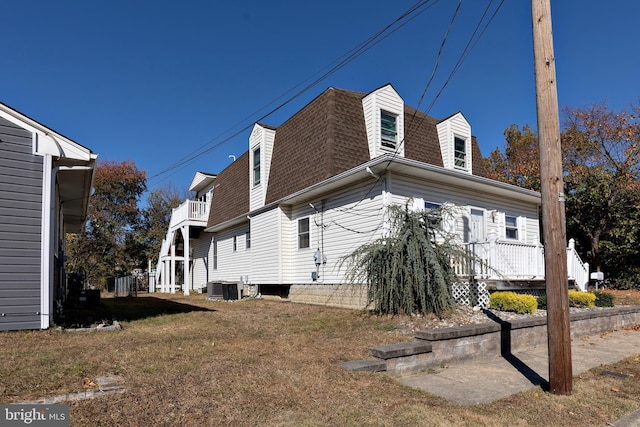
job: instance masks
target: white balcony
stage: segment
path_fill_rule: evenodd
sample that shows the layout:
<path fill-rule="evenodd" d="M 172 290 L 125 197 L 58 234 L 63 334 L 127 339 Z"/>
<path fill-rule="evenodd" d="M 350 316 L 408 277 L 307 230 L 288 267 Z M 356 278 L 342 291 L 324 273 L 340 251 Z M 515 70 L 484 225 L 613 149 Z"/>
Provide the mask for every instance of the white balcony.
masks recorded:
<path fill-rule="evenodd" d="M 545 275 L 544 256 L 544 247 L 539 244 L 530 244 L 514 241 L 499 241 L 494 239 L 486 242 L 470 243 L 466 244 L 468 252 L 475 255 L 475 260 L 471 262 L 465 262 L 458 260 L 453 260 L 453 266 L 458 276 L 475 277 L 481 279 L 536 280 L 544 280 Z M 581 291 L 587 289 L 589 278 L 589 265 L 582 261 L 575 250 L 575 241 L 571 239 L 567 248 L 567 266 L 568 280 L 573 280 Z"/>
<path fill-rule="evenodd" d="M 207 202 L 199 201 L 187 200 L 177 207 L 173 209 L 170 224 L 170 229 L 186 222 L 190 223 L 187 225 L 206 226 L 207 220 L 208 220 L 209 206 Z"/>

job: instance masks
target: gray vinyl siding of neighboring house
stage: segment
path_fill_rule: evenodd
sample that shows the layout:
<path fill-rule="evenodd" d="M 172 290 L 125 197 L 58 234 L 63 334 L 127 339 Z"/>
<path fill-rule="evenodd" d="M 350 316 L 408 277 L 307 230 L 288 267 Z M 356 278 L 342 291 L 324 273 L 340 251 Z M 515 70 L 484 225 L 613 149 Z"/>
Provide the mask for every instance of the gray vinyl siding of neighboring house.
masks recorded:
<path fill-rule="evenodd" d="M 0 117 L 0 330 L 33 329 L 40 329 L 40 316 L 36 314 L 41 311 L 41 250 L 43 171 L 43 158 L 32 153 L 32 134 Z"/>

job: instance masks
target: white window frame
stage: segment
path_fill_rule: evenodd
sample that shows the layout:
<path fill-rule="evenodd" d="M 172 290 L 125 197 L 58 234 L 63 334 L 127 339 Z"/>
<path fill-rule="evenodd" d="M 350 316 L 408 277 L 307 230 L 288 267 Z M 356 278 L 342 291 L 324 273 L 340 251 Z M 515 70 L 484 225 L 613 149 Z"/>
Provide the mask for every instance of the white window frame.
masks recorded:
<path fill-rule="evenodd" d="M 261 157 L 260 151 L 261 153 L 260 145 L 252 150 L 252 171 L 253 185 L 256 186 L 260 184 L 261 180 Z"/>
<path fill-rule="evenodd" d="M 433 227 L 442 231 L 443 223 L 442 212 L 437 213 L 433 213 L 429 215 L 430 220 Z M 424 201 L 424 207 L 423 205 L 425 211 L 432 210 L 439 210 L 443 208 L 441 203 L 432 202 L 428 201 Z"/>
<path fill-rule="evenodd" d="M 309 249 L 311 246 L 311 236 L 310 217 L 305 217 L 303 218 L 299 218 L 297 222 L 297 242 L 298 249 Z M 301 224 L 306 221 L 307 226 L 307 230 L 301 232 Z M 302 239 L 306 234 L 306 246 L 302 246 Z"/>
<path fill-rule="evenodd" d="M 398 115 L 392 113 L 385 110 L 380 110 L 380 139 L 381 147 L 394 150 L 398 147 Z M 386 120 L 382 120 L 384 116 L 386 116 L 393 119 L 393 129 L 390 129 L 383 126 Z M 393 138 L 385 137 L 385 135 L 389 135 L 393 133 Z"/>
<path fill-rule="evenodd" d="M 235 252 L 237 251 L 237 235 L 233 235 L 232 242 L 232 251 Z"/>
<path fill-rule="evenodd" d="M 251 249 L 251 234 L 250 230 L 245 232 L 245 249 Z"/>
<path fill-rule="evenodd" d="M 505 235 L 505 239 L 519 241 L 520 239 L 520 229 L 519 225 L 520 221 L 517 216 L 505 214 L 504 231 Z M 510 231 L 515 233 L 515 237 L 510 237 L 509 234 Z M 513 224 L 509 224 L 509 219 L 513 219 Z"/>
<path fill-rule="evenodd" d="M 461 137 L 454 134 L 453 145 L 453 162 L 454 168 L 458 169 L 467 170 L 468 168 L 468 157 L 467 142 L 466 138 Z M 463 151 L 457 150 L 457 142 L 460 141 L 463 145 L 464 149 Z M 463 164 L 461 165 L 458 164 L 459 160 Z M 461 153 L 461 156 L 458 154 Z"/>

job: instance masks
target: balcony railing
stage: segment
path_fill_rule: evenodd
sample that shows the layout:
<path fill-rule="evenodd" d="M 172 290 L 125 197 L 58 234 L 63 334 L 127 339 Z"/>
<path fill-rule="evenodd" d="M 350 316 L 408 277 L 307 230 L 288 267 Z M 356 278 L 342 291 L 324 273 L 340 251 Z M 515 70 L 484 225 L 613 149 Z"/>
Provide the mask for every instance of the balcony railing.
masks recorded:
<path fill-rule="evenodd" d="M 209 210 L 208 203 L 200 201 L 187 200 L 177 207 L 173 209 L 170 223 L 170 227 L 175 226 L 185 221 L 198 221 L 203 223 L 205 226 L 208 219 L 208 212 Z"/>
<path fill-rule="evenodd" d="M 471 276 L 482 279 L 496 279 L 537 280 L 544 279 L 545 275 L 544 256 L 544 247 L 539 244 L 530 244 L 514 241 L 500 241 L 494 239 L 487 242 L 469 243 L 465 244 L 468 254 L 473 255 L 472 260 L 453 260 L 453 266 L 458 276 Z M 582 261 L 575 250 L 575 241 L 571 238 L 567 251 L 567 267 L 568 279 L 572 279 L 581 290 L 586 290 L 589 278 L 589 265 Z"/>

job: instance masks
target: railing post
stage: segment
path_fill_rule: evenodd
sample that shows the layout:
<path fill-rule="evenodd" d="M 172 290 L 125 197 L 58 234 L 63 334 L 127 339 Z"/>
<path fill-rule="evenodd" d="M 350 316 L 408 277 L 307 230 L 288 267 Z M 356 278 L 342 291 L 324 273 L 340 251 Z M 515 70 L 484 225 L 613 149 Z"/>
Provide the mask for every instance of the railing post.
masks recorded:
<path fill-rule="evenodd" d="M 494 232 L 488 235 L 489 243 L 489 250 L 487 264 L 487 269 L 491 268 L 499 270 L 502 266 L 497 266 L 498 261 L 497 254 L 497 236 Z M 493 277 L 496 275 L 488 272 L 487 270 L 487 277 Z"/>
<path fill-rule="evenodd" d="M 539 241 L 537 242 L 536 243 L 536 252 L 535 250 L 536 258 L 536 272 L 535 272 L 537 277 L 545 277 L 545 271 L 543 251 L 544 251 L 544 247 Z"/>
<path fill-rule="evenodd" d="M 172 243 L 171 248 L 170 268 L 171 272 L 170 285 L 170 293 L 173 294 L 175 293 L 176 273 L 176 261 L 175 244 Z"/>
<path fill-rule="evenodd" d="M 567 270 L 568 274 L 567 281 L 572 277 L 575 279 L 574 265 L 575 253 L 575 241 L 572 237 L 568 242 L 567 255 Z"/>

